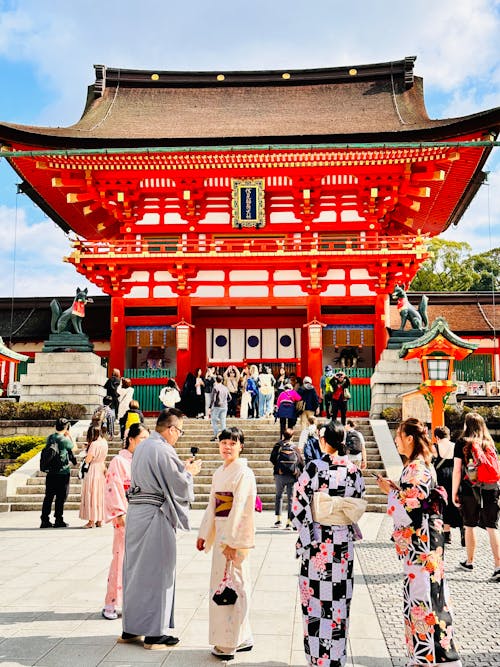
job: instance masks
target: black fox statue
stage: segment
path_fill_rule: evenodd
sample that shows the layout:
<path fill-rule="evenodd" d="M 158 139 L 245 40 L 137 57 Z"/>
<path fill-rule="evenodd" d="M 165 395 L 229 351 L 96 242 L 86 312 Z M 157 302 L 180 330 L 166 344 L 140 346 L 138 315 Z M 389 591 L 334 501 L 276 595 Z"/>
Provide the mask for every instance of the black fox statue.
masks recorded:
<path fill-rule="evenodd" d="M 88 303 L 93 303 L 93 299 L 88 296 L 88 289 L 81 290 L 80 288 L 77 288 L 75 298 L 71 307 L 63 311 L 58 301 L 54 298 L 50 304 L 52 313 L 51 322 L 51 332 L 56 333 L 71 332 L 71 326 L 76 334 L 83 335 L 82 326 L 82 321 L 85 315 L 85 305 Z"/>
<path fill-rule="evenodd" d="M 425 295 L 422 296 L 418 309 L 413 306 L 409 301 L 405 290 L 402 285 L 397 285 L 392 296 L 397 299 L 397 306 L 401 319 L 400 330 L 404 330 L 407 321 L 410 322 L 412 329 L 417 330 L 424 330 L 428 328 L 427 306 L 428 302 L 428 297 Z"/>

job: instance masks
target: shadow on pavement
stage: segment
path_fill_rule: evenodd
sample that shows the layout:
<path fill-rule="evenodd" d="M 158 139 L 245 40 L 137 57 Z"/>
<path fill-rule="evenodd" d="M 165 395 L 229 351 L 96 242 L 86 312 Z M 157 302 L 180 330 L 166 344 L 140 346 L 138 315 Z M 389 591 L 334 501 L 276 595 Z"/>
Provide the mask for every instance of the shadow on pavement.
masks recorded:
<path fill-rule="evenodd" d="M 0 613 L 0 626 L 4 623 L 31 622 L 34 620 L 41 620 L 45 622 L 56 621 L 83 620 L 87 620 L 94 617 L 99 619 L 102 615 L 95 612 L 56 612 L 52 610 L 50 611 L 28 611 L 24 612 L 7 610 Z"/>

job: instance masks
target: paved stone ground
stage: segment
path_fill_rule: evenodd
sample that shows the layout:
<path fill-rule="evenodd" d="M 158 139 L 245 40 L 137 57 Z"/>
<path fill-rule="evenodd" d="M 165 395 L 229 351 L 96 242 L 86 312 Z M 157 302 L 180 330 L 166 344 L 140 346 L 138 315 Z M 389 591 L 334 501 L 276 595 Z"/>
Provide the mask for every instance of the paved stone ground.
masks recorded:
<path fill-rule="evenodd" d="M 209 654 L 207 643 L 209 558 L 195 551 L 196 530 L 203 512 L 193 511 L 191 533 L 179 533 L 176 602 L 176 632 L 182 641 L 177 648 L 163 652 L 146 651 L 140 646 L 120 645 L 115 642 L 121 631 L 121 621 L 105 621 L 100 615 L 111 553 L 112 528 L 81 530 L 77 512 L 68 512 L 66 516 L 71 528 L 63 530 L 40 530 L 38 512 L 0 513 L 0 664 L 9 667 L 35 665 L 42 667 L 131 667 L 146 665 L 172 667 L 215 667 L 221 663 Z M 400 567 L 389 539 L 389 523 L 383 514 L 366 514 L 361 522 L 365 540 L 356 547 L 355 584 L 351 615 L 348 667 L 397 667 L 404 664 Z M 302 646 L 302 625 L 297 593 L 297 562 L 294 558 L 294 534 L 271 529 L 273 514 L 265 512 L 257 517 L 258 533 L 252 560 L 253 593 L 252 618 L 255 646 L 252 652 L 239 654 L 232 664 L 259 667 L 303 667 L 305 662 Z M 455 567 L 464 550 L 453 545 L 448 554 L 448 572 L 455 605 L 457 633 L 466 667 L 500 666 L 499 611 L 499 587 L 486 582 L 492 570 L 485 535 L 480 535 L 478 565 L 473 574 L 458 572 Z"/>
<path fill-rule="evenodd" d="M 500 667 L 500 584 L 487 582 L 494 569 L 486 531 L 477 529 L 478 546 L 474 572 L 466 572 L 457 566 L 465 557 L 465 551 L 460 545 L 459 530 L 454 529 L 452 539 L 453 544 L 446 549 L 446 574 L 453 604 L 456 637 L 464 667 Z M 405 651 L 403 644 L 402 587 L 401 568 L 390 538 L 391 522 L 388 517 L 384 517 L 375 541 L 365 540 L 357 545 L 357 553 L 381 627 L 394 667 L 402 667 L 406 664 Z"/>

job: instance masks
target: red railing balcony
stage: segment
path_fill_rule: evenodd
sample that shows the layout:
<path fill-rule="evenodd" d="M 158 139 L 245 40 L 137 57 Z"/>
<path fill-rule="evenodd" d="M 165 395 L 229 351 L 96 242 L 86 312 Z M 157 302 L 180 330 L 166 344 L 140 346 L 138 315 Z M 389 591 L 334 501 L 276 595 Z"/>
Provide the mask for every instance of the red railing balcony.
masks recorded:
<path fill-rule="evenodd" d="M 185 238 L 181 235 L 159 238 L 144 238 L 132 240 L 114 240 L 106 241 L 74 240 L 72 244 L 75 249 L 69 261 L 89 259 L 97 259 L 102 260 L 106 258 L 135 259 L 142 257 L 171 257 L 180 256 L 187 258 L 238 256 L 308 256 L 313 255 L 326 256 L 350 254 L 354 256 L 373 256 L 382 254 L 411 255 L 421 256 L 426 254 L 426 236 L 382 236 L 375 234 L 356 233 L 347 235 L 292 235 L 285 235 L 269 237 L 227 236 L 204 235 L 196 238 Z"/>

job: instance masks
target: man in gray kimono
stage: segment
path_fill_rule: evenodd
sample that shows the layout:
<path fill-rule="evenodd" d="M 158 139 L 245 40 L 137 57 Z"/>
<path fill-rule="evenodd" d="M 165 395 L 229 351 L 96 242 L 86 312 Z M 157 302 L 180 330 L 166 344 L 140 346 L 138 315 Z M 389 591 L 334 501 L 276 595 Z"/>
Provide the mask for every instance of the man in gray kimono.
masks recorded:
<path fill-rule="evenodd" d="M 176 546 L 176 528 L 189 530 L 189 504 L 193 499 L 193 476 L 199 473 L 202 461 L 181 461 L 175 449 L 176 442 L 183 433 L 183 413 L 174 408 L 161 411 L 154 432 L 136 448 L 132 461 L 132 475 L 126 524 L 125 551 L 123 575 L 123 632 L 119 642 L 126 643 L 144 639 L 144 649 L 165 650 L 178 643 L 179 639 L 168 634 L 168 629 L 174 627 L 174 613 Z"/>

